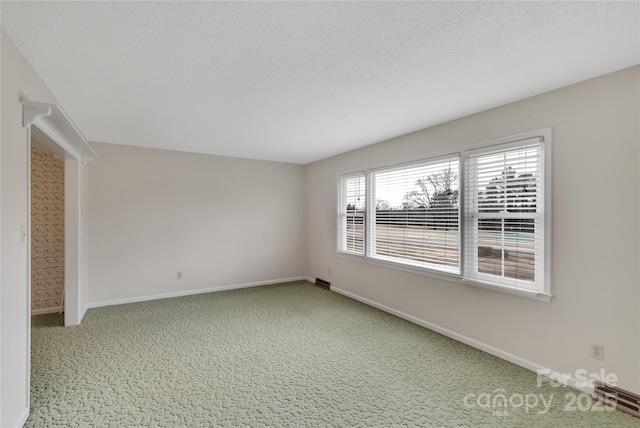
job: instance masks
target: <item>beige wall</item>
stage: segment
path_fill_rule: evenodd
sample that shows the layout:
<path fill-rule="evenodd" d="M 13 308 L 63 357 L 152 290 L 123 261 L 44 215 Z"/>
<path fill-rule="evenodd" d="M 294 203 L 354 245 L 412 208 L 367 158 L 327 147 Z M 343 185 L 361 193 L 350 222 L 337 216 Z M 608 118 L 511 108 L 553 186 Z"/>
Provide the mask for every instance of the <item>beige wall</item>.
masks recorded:
<path fill-rule="evenodd" d="M 91 144 L 99 157 L 89 164 L 89 300 L 91 304 L 109 301 L 145 297 L 303 276 L 306 272 L 305 181 L 305 168 L 300 165 L 260 161 L 106 144 Z M 176 279 L 178 271 L 183 272 L 183 279 Z"/>
<path fill-rule="evenodd" d="M 0 210 L 2 214 L 0 229 L 1 258 L 0 315 L 0 406 L 1 412 L 0 427 L 14 427 L 28 412 L 28 393 L 27 386 L 29 353 L 28 349 L 29 335 L 29 297 L 27 281 L 27 243 L 20 240 L 20 226 L 30 224 L 27 215 L 28 198 L 27 179 L 29 148 L 26 129 L 22 127 L 22 109 L 19 98 L 55 103 L 54 97 L 17 49 L 9 37 L 2 30 L 1 47 L 1 100 L 2 104 L 1 125 L 1 169 Z"/>
<path fill-rule="evenodd" d="M 32 311 L 56 309 L 61 306 L 64 287 L 65 250 L 64 231 L 64 160 L 58 158 L 32 147 L 31 152 L 31 307 Z"/>
<path fill-rule="evenodd" d="M 601 367 L 618 375 L 621 387 L 640 393 L 640 280 L 638 268 L 639 248 L 639 89 L 640 67 L 635 67 L 464 118 L 311 164 L 307 171 L 308 243 L 309 276 L 325 276 L 332 285 L 538 365 L 570 374 L 581 368 L 596 373 Z M 546 127 L 553 127 L 553 198 L 552 291 L 555 297 L 550 304 L 376 266 L 338 257 L 335 253 L 336 173 L 364 167 Z M 605 362 L 590 357 L 591 343 L 605 345 Z"/>

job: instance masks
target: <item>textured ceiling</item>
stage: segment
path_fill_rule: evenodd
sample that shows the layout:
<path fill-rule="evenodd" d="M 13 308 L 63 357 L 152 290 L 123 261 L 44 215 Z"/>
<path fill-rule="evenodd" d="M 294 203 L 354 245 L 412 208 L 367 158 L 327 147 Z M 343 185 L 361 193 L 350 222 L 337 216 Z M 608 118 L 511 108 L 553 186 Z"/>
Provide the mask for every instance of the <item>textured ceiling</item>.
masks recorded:
<path fill-rule="evenodd" d="M 2 26 L 89 140 L 296 163 L 310 162 L 640 63 L 640 3 L 427 2 L 20 2 L 1 1 Z"/>

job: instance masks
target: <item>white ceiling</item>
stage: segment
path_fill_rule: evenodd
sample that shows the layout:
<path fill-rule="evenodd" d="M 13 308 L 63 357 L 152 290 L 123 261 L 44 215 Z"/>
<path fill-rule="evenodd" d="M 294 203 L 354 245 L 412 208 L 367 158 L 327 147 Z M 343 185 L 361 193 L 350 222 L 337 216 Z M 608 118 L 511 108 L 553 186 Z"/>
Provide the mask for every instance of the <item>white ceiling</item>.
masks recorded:
<path fill-rule="evenodd" d="M 370 144 L 640 63 L 640 2 L 485 2 L 19 2 L 1 1 L 2 26 L 35 69 L 88 140 L 304 164 Z"/>

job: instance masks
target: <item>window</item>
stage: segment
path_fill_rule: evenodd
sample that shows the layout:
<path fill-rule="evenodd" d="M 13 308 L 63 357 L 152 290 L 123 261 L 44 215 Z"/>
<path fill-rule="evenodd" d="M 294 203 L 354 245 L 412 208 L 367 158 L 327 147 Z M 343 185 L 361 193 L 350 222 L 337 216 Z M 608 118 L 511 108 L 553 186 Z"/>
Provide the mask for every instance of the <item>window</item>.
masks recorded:
<path fill-rule="evenodd" d="M 465 178 L 466 221 L 465 276 L 477 280 L 499 283 L 513 287 L 535 290 L 542 289 L 543 279 L 544 229 L 543 214 L 544 202 L 541 196 L 543 189 L 541 177 L 542 169 L 542 145 L 536 137 L 526 142 L 519 142 L 516 147 L 485 151 L 470 155 L 467 159 Z"/>
<path fill-rule="evenodd" d="M 550 198 L 549 183 L 545 176 L 545 164 L 550 160 L 551 130 L 543 130 L 465 148 L 457 152 L 396 165 L 385 166 L 339 177 L 338 253 L 374 263 L 460 282 L 488 287 L 549 301 L 550 297 L 548 250 L 550 225 L 548 202 Z"/>
<path fill-rule="evenodd" d="M 364 255 L 365 243 L 364 225 L 366 201 L 365 186 L 365 175 L 361 173 L 340 178 L 340 201 L 339 224 L 339 250 L 350 253 Z"/>
<path fill-rule="evenodd" d="M 459 273 L 459 225 L 458 192 L 459 162 L 457 156 L 444 159 L 428 161 L 391 168 L 386 168 L 371 172 L 375 205 L 369 223 L 371 234 L 370 244 L 368 253 L 372 257 L 445 272 Z"/>

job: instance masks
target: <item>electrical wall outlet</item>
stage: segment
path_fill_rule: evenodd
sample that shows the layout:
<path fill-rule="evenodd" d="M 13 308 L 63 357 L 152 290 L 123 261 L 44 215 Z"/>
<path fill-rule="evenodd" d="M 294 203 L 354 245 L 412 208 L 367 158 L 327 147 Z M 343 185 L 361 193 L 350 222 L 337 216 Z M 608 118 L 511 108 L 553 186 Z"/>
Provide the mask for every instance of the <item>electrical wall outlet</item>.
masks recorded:
<path fill-rule="evenodd" d="M 177 272 L 177 279 L 182 279 L 182 272 Z"/>
<path fill-rule="evenodd" d="M 592 358 L 604 361 L 604 348 L 602 345 L 592 344 L 591 349 L 591 354 Z"/>
<path fill-rule="evenodd" d="M 332 272 L 332 270 L 330 266 L 328 269 L 328 274 L 330 275 Z"/>

